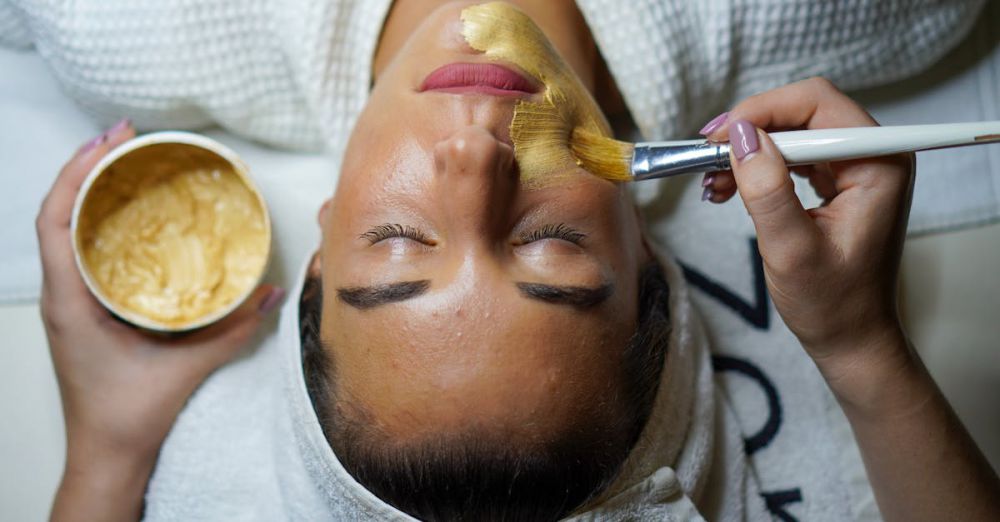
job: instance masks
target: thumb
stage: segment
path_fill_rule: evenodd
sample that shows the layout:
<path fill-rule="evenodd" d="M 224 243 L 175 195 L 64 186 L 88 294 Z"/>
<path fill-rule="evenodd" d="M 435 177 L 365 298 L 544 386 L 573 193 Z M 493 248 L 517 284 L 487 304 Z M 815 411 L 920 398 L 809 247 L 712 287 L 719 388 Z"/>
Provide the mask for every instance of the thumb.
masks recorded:
<path fill-rule="evenodd" d="M 816 245 L 815 240 L 819 239 L 819 229 L 803 207 L 794 190 L 794 184 L 783 157 L 768 135 L 746 120 L 737 120 L 731 124 L 729 131 L 731 150 L 732 169 L 741 198 L 754 223 L 762 251 L 766 249 L 775 254 L 781 251 L 802 251 Z"/>
<path fill-rule="evenodd" d="M 219 322 L 196 333 L 192 336 L 177 340 L 182 344 L 191 346 L 193 350 L 204 353 L 203 362 L 210 366 L 210 371 L 230 360 L 247 344 L 263 320 L 278 307 L 287 293 L 283 288 L 270 285 L 260 285 L 243 304 Z"/>

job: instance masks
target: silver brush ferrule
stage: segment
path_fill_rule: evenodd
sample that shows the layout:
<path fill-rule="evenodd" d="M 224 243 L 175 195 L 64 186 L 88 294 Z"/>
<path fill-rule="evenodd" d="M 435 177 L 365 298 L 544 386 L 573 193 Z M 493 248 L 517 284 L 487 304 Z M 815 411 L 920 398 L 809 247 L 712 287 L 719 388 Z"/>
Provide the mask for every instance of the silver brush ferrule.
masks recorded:
<path fill-rule="evenodd" d="M 712 172 L 730 169 L 730 143 L 714 143 L 703 140 L 654 143 L 636 143 L 631 166 L 633 178 L 635 181 L 669 177 L 681 174 L 701 172 Z"/>

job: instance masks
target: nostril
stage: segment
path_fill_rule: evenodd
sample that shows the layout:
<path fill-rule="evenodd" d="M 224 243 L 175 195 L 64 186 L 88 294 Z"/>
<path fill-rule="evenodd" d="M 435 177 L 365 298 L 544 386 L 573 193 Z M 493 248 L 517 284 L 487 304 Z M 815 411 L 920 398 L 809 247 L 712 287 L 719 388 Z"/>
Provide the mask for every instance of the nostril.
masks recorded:
<path fill-rule="evenodd" d="M 515 156 L 513 148 L 509 145 L 501 142 L 499 145 L 499 152 L 497 161 L 499 169 L 503 171 L 511 171 L 514 163 Z"/>
<path fill-rule="evenodd" d="M 514 155 L 513 148 L 508 144 L 500 140 L 486 128 L 475 126 L 468 126 L 459 130 L 446 139 L 436 144 L 434 150 L 434 158 L 437 171 L 442 174 L 448 173 L 459 174 L 476 172 L 494 175 L 504 172 L 511 172 L 514 164 Z"/>

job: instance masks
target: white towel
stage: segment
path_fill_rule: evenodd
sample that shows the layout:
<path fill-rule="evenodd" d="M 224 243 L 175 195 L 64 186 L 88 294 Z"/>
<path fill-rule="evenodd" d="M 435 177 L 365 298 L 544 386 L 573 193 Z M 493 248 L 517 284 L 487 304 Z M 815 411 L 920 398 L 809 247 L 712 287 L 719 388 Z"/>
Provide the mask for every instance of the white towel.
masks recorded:
<path fill-rule="evenodd" d="M 876 119 L 883 125 L 900 125 L 925 123 L 1000 120 L 1000 1 L 988 2 L 973 30 L 958 48 L 928 71 L 909 81 L 858 93 L 856 98 L 871 110 Z M 994 222 L 1000 215 L 1000 145 L 983 146 L 918 153 L 918 173 L 909 228 L 910 234 L 919 234 Z"/>
<path fill-rule="evenodd" d="M 15 191 L 0 207 L 0 304 L 37 299 L 40 273 L 32 221 L 59 167 L 79 144 L 122 116 L 132 117 L 140 129 L 179 128 L 198 129 L 217 122 L 239 136 L 294 149 L 328 146 L 331 167 L 317 168 L 318 157 L 308 158 L 309 168 L 284 155 L 237 142 L 235 149 L 252 155 L 251 166 L 274 187 L 291 176 L 315 179 L 327 168 L 329 183 L 311 188 L 323 193 L 335 184 L 339 152 L 367 94 L 372 53 L 389 0 L 300 2 L 255 0 L 240 2 L 194 0 L 166 3 L 149 0 L 86 0 L 68 3 L 51 0 L 0 0 L 0 45 L 38 50 L 30 55 L 0 48 L 0 105 L 0 185 Z M 580 4 L 642 130 L 651 138 L 683 136 L 746 94 L 811 74 L 830 74 L 845 87 L 856 88 L 898 78 L 928 66 L 963 34 L 983 0 L 883 2 L 856 0 L 838 3 L 783 0 L 641 1 L 580 0 Z M 1000 5 L 995 2 L 980 17 L 979 30 L 951 60 L 931 74 L 944 79 L 872 93 L 870 108 L 888 124 L 1000 119 L 1000 53 L 995 28 L 1000 22 Z M 1000 216 L 1000 152 L 993 146 L 922 154 L 910 230 L 921 232 L 987 222 Z M 305 223 L 297 207 L 277 211 L 278 218 Z M 291 285 L 290 271 L 280 270 L 274 280 Z M 881 53 L 851 54 L 862 44 Z M 297 256 L 313 246 L 308 241 L 292 249 Z M 281 201 L 280 191 L 265 193 L 269 200 Z M 963 183 L 954 183 L 955 171 L 963 172 Z"/>

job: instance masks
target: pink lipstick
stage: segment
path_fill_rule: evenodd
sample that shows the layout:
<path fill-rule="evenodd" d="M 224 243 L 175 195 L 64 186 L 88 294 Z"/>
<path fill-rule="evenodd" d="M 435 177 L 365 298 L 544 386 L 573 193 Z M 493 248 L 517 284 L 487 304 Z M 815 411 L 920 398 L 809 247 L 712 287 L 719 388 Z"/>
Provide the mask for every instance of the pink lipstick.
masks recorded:
<path fill-rule="evenodd" d="M 503 66 L 492 64 L 460 63 L 453 63 L 439 68 L 426 77 L 419 90 L 423 92 L 428 91 L 437 91 L 461 94 L 468 93 L 474 93 L 501 96 L 528 96 L 538 92 L 538 88 L 532 81 L 520 74 Z"/>

